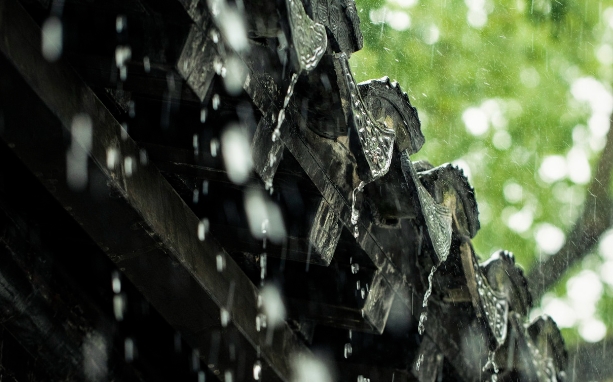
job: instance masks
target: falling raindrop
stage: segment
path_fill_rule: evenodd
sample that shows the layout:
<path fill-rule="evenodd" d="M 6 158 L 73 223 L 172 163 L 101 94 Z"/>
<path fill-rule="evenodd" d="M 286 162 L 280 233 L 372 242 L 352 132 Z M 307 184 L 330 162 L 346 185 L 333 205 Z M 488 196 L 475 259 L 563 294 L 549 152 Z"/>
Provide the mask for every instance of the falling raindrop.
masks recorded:
<path fill-rule="evenodd" d="M 219 142 L 216 138 L 212 138 L 210 142 L 210 151 L 212 156 L 215 157 L 217 156 L 219 147 Z"/>
<path fill-rule="evenodd" d="M 41 45 L 43 57 L 48 61 L 53 62 L 59 59 L 62 53 L 63 47 L 63 30 L 62 23 L 58 17 L 51 16 L 42 24 L 42 34 Z"/>
<path fill-rule="evenodd" d="M 198 136 L 199 135 L 195 134 L 193 136 L 193 142 L 194 156 L 196 156 L 196 158 L 199 154 L 199 143 Z"/>
<path fill-rule="evenodd" d="M 77 191 L 83 191 L 88 183 L 88 153 L 91 149 L 93 132 L 92 121 L 88 114 L 80 113 L 74 116 L 71 125 L 71 143 L 66 155 L 66 172 L 67 182 L 70 188 Z"/>
<path fill-rule="evenodd" d="M 207 110 L 204 106 L 201 110 L 200 115 L 200 121 L 201 123 L 205 123 L 207 118 Z"/>
<path fill-rule="evenodd" d="M 118 271 L 113 271 L 112 276 L 112 288 L 114 293 L 116 293 L 116 294 L 121 292 L 121 282 Z"/>
<path fill-rule="evenodd" d="M 200 355 L 198 350 L 196 349 L 195 348 L 192 352 L 192 370 L 195 371 L 199 370 L 200 364 Z"/>
<path fill-rule="evenodd" d="M 218 43 L 220 38 L 219 33 L 217 30 L 213 29 L 214 30 L 211 30 L 210 36 L 213 42 L 216 44 Z"/>
<path fill-rule="evenodd" d="M 262 253 L 260 256 L 261 279 L 263 283 L 264 278 L 265 280 L 266 273 L 267 257 L 266 253 Z"/>
<path fill-rule="evenodd" d="M 118 156 L 117 149 L 111 147 L 107 149 L 106 162 L 107 168 L 112 171 L 115 167 L 118 161 Z"/>
<path fill-rule="evenodd" d="M 125 15 L 118 15 L 116 19 L 116 31 L 117 33 L 121 33 L 125 28 L 127 25 L 127 19 Z"/>
<path fill-rule="evenodd" d="M 292 360 L 292 373 L 294 377 L 291 381 L 298 382 L 309 382 L 313 381 L 322 382 L 332 382 L 333 378 L 329 370 L 325 361 L 310 354 L 305 354 L 304 356 L 294 357 Z"/>
<path fill-rule="evenodd" d="M 222 327 L 226 328 L 230 320 L 230 314 L 228 310 L 227 309 L 222 307 L 220 310 L 220 318 Z"/>
<path fill-rule="evenodd" d="M 125 81 L 127 77 L 127 71 L 126 64 L 131 58 L 132 51 L 130 47 L 125 45 L 120 45 L 116 47 L 115 54 L 115 62 L 117 67 L 120 71 L 120 77 L 122 81 Z"/>
<path fill-rule="evenodd" d="M 366 292 L 364 288 L 361 288 L 360 292 L 361 294 L 362 299 L 364 299 L 366 295 Z"/>
<path fill-rule="evenodd" d="M 204 371 L 200 370 L 199 372 L 198 370 L 198 382 L 205 382 L 206 380 Z"/>
<path fill-rule="evenodd" d="M 95 331 L 93 331 L 86 334 L 82 344 L 83 367 L 83 372 L 88 381 L 102 381 L 107 379 L 107 367 L 108 353 L 107 342 L 104 336 Z"/>
<path fill-rule="evenodd" d="M 350 343 L 346 343 L 344 346 L 344 358 L 347 359 L 350 355 L 351 357 L 352 351 L 352 347 Z"/>
<path fill-rule="evenodd" d="M 224 374 L 224 382 L 232 382 L 233 380 L 233 375 L 231 370 L 226 370 Z"/>
<path fill-rule="evenodd" d="M 141 165 L 146 166 L 148 163 L 148 157 L 147 153 L 145 149 L 140 149 L 139 154 L 140 161 Z"/>
<path fill-rule="evenodd" d="M 282 299 L 281 293 L 275 285 L 269 283 L 262 288 L 260 294 L 262 301 L 262 306 L 266 319 L 266 324 L 272 328 L 275 328 L 281 325 L 285 322 L 286 314 L 286 309 Z"/>
<path fill-rule="evenodd" d="M 351 270 L 352 274 L 356 274 L 358 273 L 359 269 L 360 268 L 358 263 L 354 263 L 352 264 L 351 265 Z"/>
<path fill-rule="evenodd" d="M 200 241 L 204 241 L 209 229 L 209 220 L 206 218 L 204 218 L 199 222 L 198 227 L 198 237 Z"/>
<path fill-rule="evenodd" d="M 218 94 L 214 94 L 212 98 L 212 107 L 214 110 L 218 110 L 220 103 L 220 97 Z"/>
<path fill-rule="evenodd" d="M 128 156 L 124 158 L 124 165 L 126 177 L 131 177 L 133 173 L 134 169 L 133 165 L 133 161 L 132 157 Z"/>
<path fill-rule="evenodd" d="M 359 290 L 360 290 L 360 281 L 359 279 L 356 283 L 356 289 Z"/>
<path fill-rule="evenodd" d="M 124 344 L 124 349 L 125 361 L 128 363 L 132 362 L 134 358 L 134 343 L 132 339 L 128 337 L 128 338 L 125 339 Z"/>
<path fill-rule="evenodd" d="M 193 204 L 197 204 L 199 200 L 199 195 L 200 193 L 198 189 L 197 188 L 193 190 L 193 195 L 192 200 Z"/>
<path fill-rule="evenodd" d="M 143 59 L 143 64 L 145 72 L 148 73 L 150 72 L 151 68 L 150 64 L 150 60 L 148 56 L 145 56 Z"/>
<path fill-rule="evenodd" d="M 221 71 L 223 67 L 223 63 L 221 57 L 219 56 L 215 56 L 215 57 L 213 60 L 213 68 L 216 74 L 219 75 L 221 74 Z"/>
<path fill-rule="evenodd" d="M 209 184 L 207 180 L 204 180 L 202 186 L 202 191 L 203 195 L 207 195 L 208 194 L 208 190 Z"/>
<path fill-rule="evenodd" d="M 268 219 L 264 219 L 261 224 L 261 229 L 263 240 L 263 249 L 266 249 L 267 227 L 268 228 L 269 221 Z"/>
<path fill-rule="evenodd" d="M 128 115 L 129 113 L 130 118 L 134 118 L 135 116 L 135 105 L 134 101 L 130 100 L 129 103 L 129 110 Z"/>
<path fill-rule="evenodd" d="M 256 329 L 259 333 L 260 332 L 262 328 L 266 328 L 267 324 L 266 319 L 266 315 L 262 313 L 258 313 L 256 316 Z"/>
<path fill-rule="evenodd" d="M 218 272 L 222 272 L 225 269 L 226 263 L 224 254 L 220 253 L 216 255 L 216 267 Z"/>
<path fill-rule="evenodd" d="M 125 309 L 125 299 L 123 295 L 124 294 L 116 294 L 113 298 L 113 310 L 115 317 L 117 321 L 122 321 L 124 317 Z"/>
<path fill-rule="evenodd" d="M 253 369 L 253 379 L 256 380 L 256 381 L 261 379 L 262 367 L 261 363 L 258 359 L 254 364 Z"/>
<path fill-rule="evenodd" d="M 120 130 L 121 138 L 124 142 L 128 137 L 128 126 L 127 122 L 123 122 L 121 125 L 122 129 Z"/>

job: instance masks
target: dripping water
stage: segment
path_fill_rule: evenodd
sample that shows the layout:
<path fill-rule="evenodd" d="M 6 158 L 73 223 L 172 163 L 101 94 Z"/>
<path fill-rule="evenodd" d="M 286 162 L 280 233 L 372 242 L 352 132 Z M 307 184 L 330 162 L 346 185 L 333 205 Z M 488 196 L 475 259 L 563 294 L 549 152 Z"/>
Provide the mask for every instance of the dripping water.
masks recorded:
<path fill-rule="evenodd" d="M 423 363 L 424 354 L 420 354 L 417 360 L 416 365 L 416 370 L 419 371 L 422 361 Z"/>
<path fill-rule="evenodd" d="M 432 292 L 433 281 L 433 277 L 439 265 L 432 266 L 432 268 L 430 273 L 428 277 L 428 288 L 424 295 L 422 306 L 424 309 L 420 316 L 418 327 L 418 331 L 420 335 L 423 334 L 425 327 L 425 323 L 427 319 L 428 314 L 427 309 L 428 302 Z"/>
<path fill-rule="evenodd" d="M 272 137 L 273 142 L 277 141 L 280 137 L 281 133 L 280 130 L 281 126 L 284 121 L 285 117 L 285 110 L 293 94 L 294 88 L 296 83 L 298 79 L 298 73 L 293 73 L 284 100 L 283 106 L 278 115 L 276 128 L 273 132 Z"/>
<path fill-rule="evenodd" d="M 488 359 L 485 365 L 483 366 L 482 371 L 485 372 L 489 371 L 492 373 L 491 377 L 491 381 L 496 382 L 498 379 L 498 375 L 499 369 L 495 361 L 495 351 L 489 351 L 488 358 Z"/>
<path fill-rule="evenodd" d="M 354 232 L 353 234 L 356 239 L 359 235 L 358 227 L 357 225 L 359 218 L 359 211 L 356 206 L 356 202 L 357 194 L 360 192 L 362 192 L 365 185 L 366 184 L 362 181 L 361 181 L 357 188 L 354 189 L 352 193 L 351 219 L 351 223 L 354 227 Z"/>

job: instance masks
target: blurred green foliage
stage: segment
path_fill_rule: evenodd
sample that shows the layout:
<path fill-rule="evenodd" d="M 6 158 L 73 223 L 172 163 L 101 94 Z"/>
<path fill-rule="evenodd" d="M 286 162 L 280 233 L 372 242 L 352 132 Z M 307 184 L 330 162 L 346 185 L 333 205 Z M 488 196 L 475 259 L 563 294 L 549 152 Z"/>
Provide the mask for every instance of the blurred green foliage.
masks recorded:
<path fill-rule="evenodd" d="M 518 263 L 527 271 L 548 254 L 543 245 L 555 248 L 560 241 L 559 232 L 567 233 L 582 210 L 587 184 L 604 144 L 603 125 L 591 120 L 595 110 L 572 91 L 581 78 L 591 78 L 610 94 L 613 75 L 613 0 L 356 0 L 364 36 L 364 48 L 350 57 L 357 81 L 388 76 L 399 83 L 419 112 L 426 143 L 414 159 L 426 159 L 436 165 L 454 161 L 468 170 L 471 183 L 476 190 L 482 227 L 474 241 L 481 258 L 485 259 L 496 249 L 504 248 L 514 252 Z M 574 267 L 554 289 L 556 295 L 566 299 L 566 281 L 586 267 L 599 274 L 604 259 L 596 252 L 590 260 Z M 611 286 L 602 282 L 604 298 L 600 301 L 595 315 L 613 331 Z M 576 342 L 581 321 L 564 330 L 567 341 Z M 548 164 L 554 180 L 542 175 L 545 157 L 558 155 Z"/>

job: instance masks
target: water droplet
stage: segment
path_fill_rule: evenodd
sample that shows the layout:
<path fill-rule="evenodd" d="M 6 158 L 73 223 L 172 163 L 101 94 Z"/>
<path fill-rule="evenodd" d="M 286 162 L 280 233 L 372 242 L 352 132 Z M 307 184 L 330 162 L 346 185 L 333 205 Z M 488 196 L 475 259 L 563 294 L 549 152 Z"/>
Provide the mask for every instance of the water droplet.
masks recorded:
<path fill-rule="evenodd" d="M 114 148 L 108 148 L 107 151 L 106 162 L 107 168 L 112 171 L 115 167 L 118 161 L 118 154 L 116 149 Z"/>
<path fill-rule="evenodd" d="M 200 121 L 201 123 L 205 123 L 207 118 L 207 109 L 203 107 L 201 110 L 200 117 Z"/>
<path fill-rule="evenodd" d="M 218 94 L 214 94 L 212 98 L 212 107 L 214 110 L 218 110 L 220 103 L 220 97 Z"/>
<path fill-rule="evenodd" d="M 364 299 L 366 295 L 366 292 L 364 288 L 360 288 L 362 289 L 360 290 L 362 299 Z"/>
<path fill-rule="evenodd" d="M 195 371 L 199 370 L 200 366 L 200 355 L 198 350 L 196 349 L 195 348 L 192 352 L 192 370 Z"/>
<path fill-rule="evenodd" d="M 267 325 L 266 320 L 266 315 L 262 314 L 264 313 L 259 313 L 256 317 L 256 330 L 259 332 L 262 328 L 266 328 Z"/>
<path fill-rule="evenodd" d="M 221 57 L 219 56 L 215 56 L 215 57 L 213 60 L 213 68 L 217 75 L 220 75 L 223 67 L 223 63 Z"/>
<path fill-rule="evenodd" d="M 117 33 L 121 33 L 127 25 L 127 19 L 125 15 L 118 15 L 116 19 L 116 31 Z"/>
<path fill-rule="evenodd" d="M 344 346 L 344 358 L 347 359 L 350 355 L 351 357 L 352 351 L 352 345 L 350 343 L 346 343 Z"/>
<path fill-rule="evenodd" d="M 266 276 L 266 271 L 267 257 L 266 253 L 264 253 L 260 255 L 260 262 L 261 274 L 261 278 L 262 282 L 265 278 Z"/>
<path fill-rule="evenodd" d="M 427 318 L 428 313 L 427 310 L 425 310 L 421 313 L 418 325 L 418 332 L 421 336 L 424 332 L 425 328 L 425 323 L 428 317 Z"/>
<path fill-rule="evenodd" d="M 127 122 L 123 122 L 121 125 L 122 129 L 120 131 L 122 141 L 125 141 L 128 137 L 128 126 Z"/>
<path fill-rule="evenodd" d="M 43 57 L 49 62 L 53 62 L 59 59 L 62 53 L 63 47 L 63 29 L 62 24 L 59 18 L 51 15 L 42 25 L 42 34 L 41 45 Z"/>
<path fill-rule="evenodd" d="M 148 73 L 150 72 L 151 68 L 150 64 L 150 60 L 148 56 L 145 56 L 143 59 L 143 64 L 145 72 Z"/>
<path fill-rule="evenodd" d="M 352 274 L 356 274 L 358 273 L 359 269 L 360 268 L 358 263 L 354 263 L 352 264 L 351 265 L 351 270 Z"/>
<path fill-rule="evenodd" d="M 123 294 L 116 294 L 113 298 L 113 310 L 115 317 L 117 321 L 122 321 L 124 317 L 125 309 L 125 300 Z"/>
<path fill-rule="evenodd" d="M 125 173 L 126 177 L 131 177 L 133 173 L 134 169 L 133 165 L 133 161 L 132 157 L 129 156 L 124 158 L 124 165 Z"/>
<path fill-rule="evenodd" d="M 132 52 L 130 47 L 125 45 L 119 45 L 116 47 L 115 54 L 115 61 L 117 68 L 120 68 L 125 67 L 126 62 L 131 59 L 131 54 Z"/>
<path fill-rule="evenodd" d="M 134 358 L 134 343 L 132 339 L 128 337 L 124 341 L 124 349 L 125 361 L 128 363 L 132 362 Z"/>
<path fill-rule="evenodd" d="M 260 361 L 258 360 L 254 363 L 253 370 L 253 377 L 255 381 L 260 380 L 262 371 L 262 366 Z"/>
<path fill-rule="evenodd" d="M 217 156 L 219 147 L 219 142 L 216 138 L 212 138 L 210 142 L 210 151 L 212 156 L 215 157 Z"/>
<path fill-rule="evenodd" d="M 209 221 L 207 218 L 203 218 L 199 223 L 198 228 L 198 237 L 200 241 L 204 241 L 209 229 Z"/>
<path fill-rule="evenodd" d="M 147 153 L 145 149 L 140 149 L 139 153 L 140 161 L 141 165 L 146 166 L 148 163 L 148 157 Z"/>
<path fill-rule="evenodd" d="M 221 253 L 216 256 L 216 267 L 218 272 L 222 272 L 225 268 L 226 265 L 225 258 L 224 254 Z"/>
<path fill-rule="evenodd" d="M 135 116 L 135 105 L 134 101 L 130 100 L 129 103 L 129 114 L 130 118 L 134 118 Z"/>
<path fill-rule="evenodd" d="M 225 308 L 222 307 L 220 310 L 220 318 L 222 327 L 227 327 L 227 326 L 230 321 L 230 315 L 229 311 Z"/>
<path fill-rule="evenodd" d="M 112 276 L 112 288 L 114 293 L 116 293 L 116 294 L 121 292 L 121 282 L 120 278 L 119 273 L 118 271 L 113 271 Z"/>
<path fill-rule="evenodd" d="M 197 156 L 198 156 L 199 152 L 199 143 L 198 136 L 199 135 L 195 134 L 193 136 L 193 143 L 194 155 Z"/>
<path fill-rule="evenodd" d="M 210 34 L 212 40 L 216 45 L 219 41 L 219 37 L 220 39 L 219 32 L 216 30 L 212 30 Z"/>

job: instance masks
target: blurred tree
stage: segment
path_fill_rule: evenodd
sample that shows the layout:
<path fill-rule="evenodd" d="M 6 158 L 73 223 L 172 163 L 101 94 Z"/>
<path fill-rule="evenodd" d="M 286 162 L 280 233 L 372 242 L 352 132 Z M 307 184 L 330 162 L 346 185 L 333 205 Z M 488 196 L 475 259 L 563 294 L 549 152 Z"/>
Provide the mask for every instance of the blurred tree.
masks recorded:
<path fill-rule="evenodd" d="M 503 248 L 513 251 L 519 264 L 526 270 L 532 283 L 537 312 L 549 314 L 558 322 L 569 344 L 602 341 L 613 329 L 613 245 L 611 187 L 610 175 L 613 164 L 613 131 L 610 127 L 613 98 L 611 91 L 613 76 L 613 0 L 394 0 L 356 0 L 365 40 L 363 50 L 353 55 L 351 61 L 357 80 L 388 76 L 398 81 L 419 112 L 426 143 L 416 159 L 426 159 L 436 165 L 451 161 L 464 169 L 476 191 L 482 228 L 475 240 L 476 249 L 484 259 L 496 249 Z"/>

